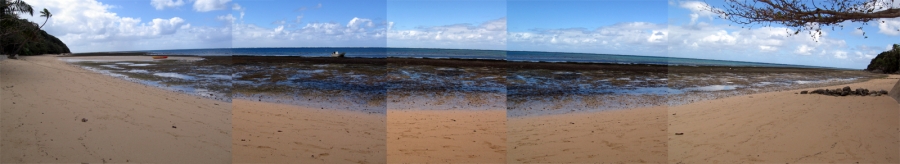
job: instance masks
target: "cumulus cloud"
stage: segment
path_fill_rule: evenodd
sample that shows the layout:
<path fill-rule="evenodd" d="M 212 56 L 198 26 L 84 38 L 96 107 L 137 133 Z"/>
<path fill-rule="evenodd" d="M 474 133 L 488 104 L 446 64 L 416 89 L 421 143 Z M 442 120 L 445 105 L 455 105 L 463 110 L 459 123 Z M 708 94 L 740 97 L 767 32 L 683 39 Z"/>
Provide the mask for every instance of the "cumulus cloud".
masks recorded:
<path fill-rule="evenodd" d="M 847 52 L 839 50 L 838 50 L 834 52 L 834 57 L 840 59 L 846 59 L 847 57 Z"/>
<path fill-rule="evenodd" d="M 878 23 L 879 33 L 887 34 L 888 35 L 892 35 L 897 36 L 895 35 L 900 35 L 900 18 L 882 18 L 882 19 L 875 20 L 879 22 Z M 900 4 L 900 2 L 897 3 Z"/>
<path fill-rule="evenodd" d="M 384 23 L 378 23 L 370 19 L 354 17 L 344 24 L 333 22 L 327 22 L 323 23 L 317 22 L 309 23 L 302 25 L 291 24 L 286 21 L 276 21 L 277 27 L 271 28 L 267 28 L 252 24 L 237 23 L 233 24 L 234 30 L 234 45 L 237 47 L 270 47 L 274 46 L 295 47 L 348 46 L 373 47 L 381 47 L 385 46 L 385 42 L 386 32 Z M 302 18 L 301 14 L 294 22 L 298 23 Z"/>
<path fill-rule="evenodd" d="M 710 20 L 712 20 L 714 15 L 715 17 L 717 14 L 711 11 L 717 10 L 719 9 L 713 8 L 712 8 L 707 4 L 705 2 L 697 1 L 682 1 L 684 2 L 679 2 L 678 6 L 689 10 L 691 11 L 691 14 L 689 15 L 691 19 L 691 23 L 689 24 L 693 24 L 696 23 L 699 17 L 706 17 Z M 720 17 L 724 17 L 724 15 L 720 15 Z"/>
<path fill-rule="evenodd" d="M 811 51 L 814 49 L 812 47 L 805 45 L 801 45 L 793 52 L 800 55 L 811 55 Z"/>
<path fill-rule="evenodd" d="M 198 44 L 177 44 L 173 42 L 184 42 L 193 41 L 199 44 L 206 44 L 204 38 L 215 38 L 230 37 L 230 33 L 200 33 L 188 34 L 181 31 L 193 31 L 207 27 L 193 27 L 184 19 L 180 17 L 162 18 L 156 18 L 145 20 L 138 18 L 120 16 L 116 13 L 108 11 L 114 7 L 94 0 L 31 0 L 29 4 L 53 11 L 54 17 L 50 19 L 44 29 L 49 33 L 57 37 L 69 46 L 73 52 L 108 51 L 144 49 L 148 47 L 160 47 L 157 49 L 171 49 L 163 46 L 177 47 L 182 46 L 194 46 Z M 42 22 L 43 18 L 36 16 L 26 16 L 26 18 L 36 22 Z M 146 43 L 150 46 L 138 46 L 149 41 L 155 41 L 155 43 Z M 211 47 L 214 42 L 209 42 Z M 199 36 L 201 35 L 212 35 L 210 36 Z M 213 29 L 206 29 L 207 32 Z"/>
<path fill-rule="evenodd" d="M 166 8 L 172 8 L 181 6 L 185 4 L 183 0 L 151 0 L 151 5 L 157 10 L 162 10 Z"/>
<path fill-rule="evenodd" d="M 669 40 L 670 34 L 666 24 L 659 24 L 644 22 L 626 22 L 597 28 L 593 30 L 581 28 L 553 29 L 538 29 L 527 32 L 510 32 L 509 37 L 510 49 L 517 50 L 530 50 L 547 49 L 570 52 L 573 51 L 588 52 L 612 53 L 634 55 L 656 55 L 660 56 L 665 55 L 666 46 Z"/>
<path fill-rule="evenodd" d="M 233 24 L 236 19 L 232 14 L 226 14 L 228 15 L 217 16 L 216 19 L 217 20 L 226 22 L 230 24 Z"/>
<path fill-rule="evenodd" d="M 505 49 L 507 35 L 506 34 L 506 17 L 487 21 L 478 25 L 468 24 L 458 24 L 427 27 L 420 27 L 415 29 L 403 30 L 398 30 L 392 29 L 396 22 L 388 22 L 386 27 L 390 30 L 387 35 L 389 46 L 396 47 L 416 47 L 439 48 L 487 49 Z"/>
<path fill-rule="evenodd" d="M 218 10 L 222 10 L 227 8 L 227 3 L 231 1 L 232 0 L 195 0 L 194 3 L 193 7 L 195 11 L 202 12 L 206 12 Z"/>
<path fill-rule="evenodd" d="M 240 15 L 240 19 L 244 19 L 243 18 L 245 14 L 245 11 L 246 9 L 239 5 L 240 4 L 234 3 L 232 7 L 232 10 L 235 11 L 239 11 Z"/>

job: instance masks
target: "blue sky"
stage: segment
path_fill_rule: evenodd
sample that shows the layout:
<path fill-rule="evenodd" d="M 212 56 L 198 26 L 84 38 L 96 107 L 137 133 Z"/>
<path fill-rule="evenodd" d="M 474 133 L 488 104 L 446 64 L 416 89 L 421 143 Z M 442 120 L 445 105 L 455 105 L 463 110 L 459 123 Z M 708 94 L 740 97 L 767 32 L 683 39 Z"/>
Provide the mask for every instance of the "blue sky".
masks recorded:
<path fill-rule="evenodd" d="M 418 27 L 425 27 L 440 26 L 456 24 L 479 24 L 489 20 L 505 17 L 507 12 L 506 7 L 506 1 L 500 0 L 468 1 L 422 1 L 400 0 L 389 0 L 387 13 L 390 21 L 395 22 L 393 29 L 400 30 L 407 30 L 414 29 Z"/>
<path fill-rule="evenodd" d="M 508 11 L 510 19 L 508 21 L 508 30 L 512 32 L 522 32 L 534 29 L 553 29 L 576 28 L 594 28 L 612 25 L 622 22 L 636 22 L 634 21 L 657 23 L 665 23 L 667 20 L 665 16 L 667 8 L 665 1 L 585 1 L 512 1 L 508 2 Z"/>
<path fill-rule="evenodd" d="M 234 47 L 385 47 L 387 42 L 385 38 L 387 29 L 386 1 L 368 0 L 335 0 L 321 1 L 300 0 L 244 1 L 239 0 L 231 3 L 240 7 L 233 7 L 232 16 L 234 20 Z"/>
<path fill-rule="evenodd" d="M 575 52 L 696 58 L 810 65 L 849 68 L 864 68 L 872 57 L 889 48 L 891 44 L 900 43 L 900 18 L 880 19 L 868 25 L 847 22 L 844 29 L 831 30 L 827 28 L 824 35 L 813 37 L 805 33 L 787 38 L 784 26 L 742 28 L 711 13 L 697 8 L 708 2 L 713 6 L 723 6 L 723 1 L 656 0 L 621 1 L 617 0 L 538 1 L 534 0 L 414 0 L 161 0 L 24 0 L 38 9 L 47 8 L 55 15 L 43 28 L 63 41 L 75 52 L 244 47 L 411 47 Z M 43 17 L 25 17 L 35 22 L 43 22 Z"/>
<path fill-rule="evenodd" d="M 667 8 L 666 1 L 656 0 L 630 1 L 520 1 L 513 0 L 508 2 L 508 28 L 509 32 L 508 49 L 513 50 L 593 53 L 662 56 L 666 56 L 666 12 Z"/>
<path fill-rule="evenodd" d="M 387 11 L 389 26 L 389 30 L 387 39 L 389 47 L 441 48 L 468 49 L 481 49 L 506 50 L 506 24 L 507 2 L 503 0 L 494 0 L 472 1 L 468 0 L 452 1 L 429 1 L 389 0 Z"/>

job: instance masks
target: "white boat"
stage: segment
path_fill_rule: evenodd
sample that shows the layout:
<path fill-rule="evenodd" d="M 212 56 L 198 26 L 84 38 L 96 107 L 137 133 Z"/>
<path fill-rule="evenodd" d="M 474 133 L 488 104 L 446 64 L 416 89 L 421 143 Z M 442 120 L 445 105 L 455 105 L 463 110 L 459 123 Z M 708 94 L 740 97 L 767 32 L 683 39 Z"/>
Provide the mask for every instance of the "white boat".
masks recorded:
<path fill-rule="evenodd" d="M 332 57 L 336 57 L 340 58 L 344 57 L 345 53 L 336 51 L 331 54 Z"/>

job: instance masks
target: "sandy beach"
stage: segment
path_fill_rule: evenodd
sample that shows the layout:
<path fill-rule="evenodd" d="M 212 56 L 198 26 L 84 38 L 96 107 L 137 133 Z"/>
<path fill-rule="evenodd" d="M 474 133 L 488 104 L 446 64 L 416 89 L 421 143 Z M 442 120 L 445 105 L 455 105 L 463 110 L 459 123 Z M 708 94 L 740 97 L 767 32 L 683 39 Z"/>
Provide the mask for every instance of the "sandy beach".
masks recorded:
<path fill-rule="evenodd" d="M 507 139 L 505 110 L 393 110 L 389 109 L 387 115 L 388 119 L 387 130 L 387 163 L 502 163 L 506 162 L 507 148 L 506 143 Z"/>
<path fill-rule="evenodd" d="M 169 91 L 119 79 L 69 65 L 53 56 L 24 56 L 17 60 L 1 60 L 0 65 L 0 88 L 2 92 L 0 102 L 0 150 L 0 163 L 112 163 L 133 162 L 156 163 L 231 163 L 231 104 Z"/>
<path fill-rule="evenodd" d="M 670 107 L 668 113 L 669 163 L 856 163 L 900 163 L 900 115 L 898 103 L 890 97 L 853 96 L 839 97 L 814 94 L 794 94 L 803 90 L 812 90 L 817 88 L 804 89 L 739 96 Z M 859 83 L 826 87 L 820 87 L 831 89 L 847 86 L 872 90 L 891 90 L 900 75 L 893 75 L 885 79 L 876 79 Z"/>
<path fill-rule="evenodd" d="M 542 116 L 518 117 L 508 118 L 509 135 L 507 163 L 664 163 L 666 159 L 666 106 L 594 112 L 587 112 Z"/>
<path fill-rule="evenodd" d="M 234 150 L 233 159 L 234 163 L 357 163 L 364 164 L 385 163 L 385 114 L 370 114 L 345 110 L 315 109 L 292 105 L 252 101 L 240 99 L 233 99 L 234 123 L 232 145 Z"/>

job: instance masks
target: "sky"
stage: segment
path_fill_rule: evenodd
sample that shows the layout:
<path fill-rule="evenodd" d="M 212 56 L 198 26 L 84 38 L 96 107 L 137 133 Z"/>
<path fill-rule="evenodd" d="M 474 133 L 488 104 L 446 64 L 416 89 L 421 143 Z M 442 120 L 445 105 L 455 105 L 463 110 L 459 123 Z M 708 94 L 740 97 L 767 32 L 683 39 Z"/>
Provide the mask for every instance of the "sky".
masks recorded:
<path fill-rule="evenodd" d="M 709 2 L 711 6 L 719 8 L 726 4 L 721 1 L 692 1 L 670 0 L 668 4 L 669 34 L 669 46 L 668 53 L 670 57 L 676 57 L 710 59 L 744 61 L 821 66 L 843 68 L 864 69 L 877 54 L 890 49 L 892 44 L 900 44 L 900 18 L 884 19 L 876 19 L 877 23 L 864 24 L 848 22 L 843 23 L 844 29 L 824 28 L 822 36 L 813 36 L 806 32 L 802 32 L 795 36 L 788 36 L 787 30 L 794 29 L 778 25 L 767 27 L 757 25 L 749 28 L 744 28 L 727 20 L 719 19 L 719 16 L 699 7 Z M 900 3 L 895 3 L 893 7 L 900 7 Z M 856 30 L 860 26 L 863 30 Z"/>
<path fill-rule="evenodd" d="M 874 56 L 900 41 L 900 18 L 880 19 L 867 25 L 846 21 L 844 29 L 825 29 L 823 35 L 814 37 L 805 33 L 795 36 L 787 36 L 786 27 L 777 25 L 768 27 L 754 26 L 745 29 L 698 7 L 710 2 L 713 7 L 726 5 L 723 1 L 661 0 L 583 0 L 561 1 L 520 0 L 74 0 L 24 0 L 37 9 L 48 8 L 53 14 L 44 29 L 67 44 L 73 52 L 249 47 L 394 47 L 475 49 L 566 52 L 678 57 L 807 65 L 861 69 L 865 67 Z M 22 17 L 40 23 L 45 20 L 37 15 Z"/>
<path fill-rule="evenodd" d="M 231 46 L 231 23 L 217 20 L 216 16 L 227 14 L 231 12 L 228 0 L 160 0 L 144 1 L 122 0 L 107 1 L 87 0 L 23 0 L 37 10 L 48 9 L 53 15 L 43 28 L 50 34 L 56 36 L 68 46 L 72 52 L 128 51 L 133 50 L 178 49 L 205 48 L 226 48 Z M 44 22 L 45 19 L 36 12 L 34 16 L 22 16 L 34 22 Z"/>
<path fill-rule="evenodd" d="M 480 0 L 434 1 L 420 0 L 416 1 L 408 0 L 387 0 L 387 11 L 389 30 L 387 37 L 388 47 L 431 48 L 469 49 L 506 50 L 507 1 L 503 0 Z"/>
<path fill-rule="evenodd" d="M 574 52 L 587 53 L 614 54 L 656 56 L 666 56 L 668 29 L 666 15 L 667 6 L 666 1 L 655 0 L 617 1 L 610 0 L 580 1 L 542 1 L 510 0 L 508 4 L 508 28 L 509 32 L 508 45 L 509 50 L 526 51 Z"/>

